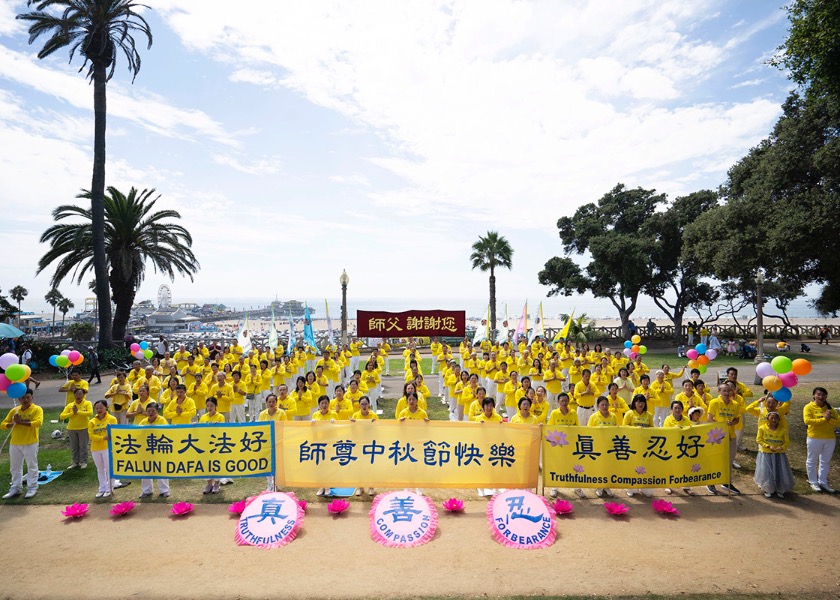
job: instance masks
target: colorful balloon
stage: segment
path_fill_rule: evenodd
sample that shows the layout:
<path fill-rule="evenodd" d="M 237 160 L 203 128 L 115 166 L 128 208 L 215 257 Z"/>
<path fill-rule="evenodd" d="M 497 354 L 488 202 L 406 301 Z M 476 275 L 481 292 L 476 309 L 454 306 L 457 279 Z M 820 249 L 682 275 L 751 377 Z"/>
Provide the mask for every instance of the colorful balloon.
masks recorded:
<path fill-rule="evenodd" d="M 710 361 L 716 359 L 718 354 L 717 350 L 713 349 L 709 349 L 705 354 L 709 359 Z"/>
<path fill-rule="evenodd" d="M 58 357 L 58 355 L 51 355 L 49 359 L 49 364 L 52 366 L 57 367 L 58 365 L 56 361 Z"/>
<path fill-rule="evenodd" d="M 66 355 L 61 355 L 57 357 L 56 362 L 59 368 L 65 368 L 69 366 L 70 362 Z"/>
<path fill-rule="evenodd" d="M 75 363 L 79 358 L 82 354 L 78 351 L 74 350 L 70 352 L 67 356 L 71 363 Z"/>
<path fill-rule="evenodd" d="M 630 357 L 632 360 L 636 360 L 636 359 L 639 355 L 637 352 L 633 352 L 631 351 Z"/>
<path fill-rule="evenodd" d="M 699 363 L 696 359 L 692 359 L 688 361 L 688 367 L 691 369 L 695 369 L 699 367 Z"/>
<path fill-rule="evenodd" d="M 700 354 L 705 354 L 708 349 L 706 345 L 701 343 L 695 346 L 695 350 Z"/>
<path fill-rule="evenodd" d="M 689 349 L 686 353 L 686 357 L 691 360 L 695 360 L 698 358 L 699 354 L 696 349 Z"/>
<path fill-rule="evenodd" d="M 783 387 L 781 380 L 777 377 L 772 375 L 762 378 L 762 384 L 764 388 L 771 392 L 775 392 L 779 390 Z"/>
<path fill-rule="evenodd" d="M 6 390 L 7 395 L 12 399 L 16 399 L 22 397 L 26 393 L 27 387 L 25 383 L 20 382 L 16 382 L 9 385 L 9 386 Z"/>
<path fill-rule="evenodd" d="M 778 401 L 782 403 L 789 401 L 792 397 L 792 392 L 788 387 L 783 387 L 773 393 L 773 397 Z"/>
<path fill-rule="evenodd" d="M 641 341 L 641 337 L 638 335 L 633 335 L 631 338 L 632 343 L 635 344 L 639 344 Z"/>
<path fill-rule="evenodd" d="M 795 374 L 799 376 L 803 376 L 809 374 L 812 369 L 812 365 L 808 360 L 803 358 L 799 358 L 792 362 L 792 370 Z"/>
<path fill-rule="evenodd" d="M 135 353 L 141 349 L 139 344 L 135 343 L 133 343 L 130 345 L 130 349 L 132 353 Z"/>
<path fill-rule="evenodd" d="M 145 341 L 141 341 L 139 345 L 139 348 L 144 351 L 149 349 L 149 342 Z"/>
<path fill-rule="evenodd" d="M 144 354 L 143 351 L 139 350 L 134 353 L 134 357 L 139 360 L 141 360 L 144 358 Z"/>
<path fill-rule="evenodd" d="M 84 360 L 84 356 L 80 354 L 77 360 L 75 361 L 71 361 L 71 364 L 75 366 L 82 364 L 82 363 Z"/>
<path fill-rule="evenodd" d="M 646 346 L 644 345 L 640 345 L 639 348 L 639 353 L 643 355 L 646 354 L 647 350 Z"/>
<path fill-rule="evenodd" d="M 13 382 L 17 382 L 23 380 L 27 378 L 26 374 L 26 370 L 23 365 L 19 364 L 13 364 L 5 369 L 5 375 L 9 380 Z"/>
<path fill-rule="evenodd" d="M 25 382 L 27 380 L 31 377 L 32 370 L 31 369 L 28 365 L 20 365 L 24 368 L 25 373 L 24 377 L 20 380 Z"/>
<path fill-rule="evenodd" d="M 779 378 L 785 388 L 791 388 L 795 387 L 798 383 L 798 378 L 796 374 L 791 371 L 783 374 L 779 375 Z"/>
<path fill-rule="evenodd" d="M 638 344 L 634 344 L 631 348 L 631 351 L 635 353 L 638 353 L 640 349 L 640 347 Z"/>
<path fill-rule="evenodd" d="M 624 342 L 624 348 L 629 349 L 632 347 L 633 343 L 629 340 L 628 340 Z"/>
<path fill-rule="evenodd" d="M 0 391 L 5 391 L 13 382 L 7 377 L 3 374 L 0 374 Z"/>
<path fill-rule="evenodd" d="M 67 356 L 70 354 L 71 350 L 67 349 L 63 350 L 62 350 L 60 354 L 63 356 Z"/>
<path fill-rule="evenodd" d="M 777 356 L 771 361 L 771 365 L 776 372 L 776 373 L 783 374 L 792 371 L 792 361 L 788 357 L 784 356 Z"/>
<path fill-rule="evenodd" d="M 152 358 L 154 354 L 152 350 L 148 349 L 144 351 L 143 352 L 144 358 L 148 360 Z"/>
<path fill-rule="evenodd" d="M 700 372 L 701 374 L 705 374 L 707 370 L 707 366 L 702 364 L 699 364 L 697 368 Z"/>
<path fill-rule="evenodd" d="M 0 356 L 0 368 L 4 369 L 4 370 L 8 369 L 12 365 L 20 363 L 18 357 L 16 354 L 10 352 Z"/>
<path fill-rule="evenodd" d="M 697 361 L 700 365 L 708 365 L 710 359 L 705 355 L 699 355 Z"/>
<path fill-rule="evenodd" d="M 623 352 L 625 356 L 629 358 L 631 354 L 631 352 L 630 348 L 624 348 Z"/>
<path fill-rule="evenodd" d="M 775 372 L 772 366 L 769 362 L 762 362 L 756 366 L 756 375 L 762 379 L 769 376 L 774 376 Z"/>

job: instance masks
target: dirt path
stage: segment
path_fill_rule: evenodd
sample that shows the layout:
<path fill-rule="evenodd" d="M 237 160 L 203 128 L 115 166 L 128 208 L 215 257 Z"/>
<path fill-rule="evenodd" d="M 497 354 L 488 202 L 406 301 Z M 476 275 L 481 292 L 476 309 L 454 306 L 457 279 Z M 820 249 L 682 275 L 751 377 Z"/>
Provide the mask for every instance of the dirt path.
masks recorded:
<path fill-rule="evenodd" d="M 235 522 L 223 506 L 199 505 L 193 515 L 178 521 L 167 517 L 168 505 L 143 505 L 121 520 L 111 520 L 105 506 L 96 506 L 82 521 L 64 522 L 58 506 L 0 507 L 3 536 L 1 580 L 3 598 L 96 598 L 202 598 L 334 598 L 501 595 L 739 593 L 773 592 L 787 598 L 805 594 L 828 598 L 840 596 L 840 576 L 835 557 L 837 536 L 840 532 L 840 498 L 823 496 L 799 497 L 784 501 L 768 501 L 759 496 L 730 499 L 715 497 L 675 498 L 683 516 L 672 520 L 655 515 L 646 502 L 629 500 L 630 516 L 620 521 L 606 515 L 599 501 L 575 501 L 575 515 L 558 519 L 558 539 L 551 548 L 534 552 L 507 549 L 490 540 L 482 502 L 469 502 L 463 515 L 441 514 L 438 535 L 429 545 L 412 549 L 387 549 L 370 541 L 365 505 L 353 503 L 350 513 L 336 518 L 327 515 L 324 505 L 310 506 L 300 537 L 285 548 L 269 551 L 235 546 L 233 539 Z"/>

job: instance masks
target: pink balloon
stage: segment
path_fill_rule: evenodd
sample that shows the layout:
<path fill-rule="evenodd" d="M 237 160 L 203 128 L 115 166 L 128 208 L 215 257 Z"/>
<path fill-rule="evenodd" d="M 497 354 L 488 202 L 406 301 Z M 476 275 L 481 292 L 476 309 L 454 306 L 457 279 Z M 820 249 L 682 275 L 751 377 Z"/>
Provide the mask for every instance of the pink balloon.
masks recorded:
<path fill-rule="evenodd" d="M 10 379 L 3 374 L 0 374 L 0 391 L 6 391 L 9 386 L 12 382 Z"/>
<path fill-rule="evenodd" d="M 634 360 L 639 356 L 640 356 L 638 352 L 631 352 L 630 357 L 633 361 Z"/>
<path fill-rule="evenodd" d="M 795 387 L 798 383 L 798 376 L 792 372 L 785 373 L 778 376 L 784 387 L 789 388 Z"/>
<path fill-rule="evenodd" d="M 132 353 L 135 353 L 140 350 L 140 348 L 139 344 L 135 343 L 133 343 L 132 345 L 131 343 L 130 349 Z"/>
<path fill-rule="evenodd" d="M 699 354 L 696 349 L 690 349 L 686 351 L 686 357 L 691 360 L 695 360 L 698 358 Z"/>
<path fill-rule="evenodd" d="M 709 349 L 708 351 L 707 349 L 706 355 L 709 359 L 710 361 L 715 359 L 717 356 L 717 350 L 713 349 Z"/>
<path fill-rule="evenodd" d="M 81 353 L 75 350 L 74 350 L 70 352 L 67 356 L 71 363 L 76 363 L 79 359 L 81 355 Z"/>

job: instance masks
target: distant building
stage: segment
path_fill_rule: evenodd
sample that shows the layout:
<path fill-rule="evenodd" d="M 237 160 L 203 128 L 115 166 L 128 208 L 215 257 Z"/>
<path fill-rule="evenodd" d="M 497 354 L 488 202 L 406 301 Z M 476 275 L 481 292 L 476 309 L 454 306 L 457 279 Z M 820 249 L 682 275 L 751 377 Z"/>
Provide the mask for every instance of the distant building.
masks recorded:
<path fill-rule="evenodd" d="M 150 333 L 172 333 L 189 331 L 191 324 L 197 322 L 198 319 L 190 315 L 179 307 L 164 307 L 157 310 L 150 314 L 146 318 L 146 330 Z"/>

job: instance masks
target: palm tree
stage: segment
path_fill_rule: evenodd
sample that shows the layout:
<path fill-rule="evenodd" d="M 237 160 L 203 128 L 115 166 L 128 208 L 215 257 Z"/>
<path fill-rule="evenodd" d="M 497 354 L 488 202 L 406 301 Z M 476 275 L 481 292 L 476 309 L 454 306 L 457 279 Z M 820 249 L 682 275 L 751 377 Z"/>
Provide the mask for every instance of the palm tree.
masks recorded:
<path fill-rule="evenodd" d="M 512 268 L 512 248 L 507 240 L 494 231 L 489 231 L 486 236 L 480 237 L 472 246 L 472 253 L 470 257 L 473 270 L 477 268 L 485 272 L 489 270 L 490 274 L 489 281 L 491 338 L 495 340 L 496 324 L 496 282 L 495 271 L 496 267 Z"/>
<path fill-rule="evenodd" d="M 10 297 L 17 302 L 18 306 L 18 314 L 17 325 L 20 329 L 21 319 L 21 303 L 25 298 L 28 294 L 28 290 L 21 286 L 14 286 L 10 291 Z"/>
<path fill-rule="evenodd" d="M 64 333 L 65 318 L 67 313 L 73 308 L 74 308 L 74 304 L 69 298 L 63 297 L 58 304 L 58 308 L 62 315 L 62 321 L 61 334 L 63 337 Z"/>
<path fill-rule="evenodd" d="M 105 210 L 104 206 L 106 153 L 106 87 L 114 72 L 118 55 L 123 54 L 134 80 L 141 66 L 141 58 L 135 47 L 133 33 L 138 32 L 146 36 L 149 49 L 152 44 L 152 36 L 148 23 L 135 9 L 145 6 L 126 0 L 27 0 L 27 7 L 35 6 L 36 10 L 17 15 L 17 18 L 29 22 L 29 44 L 43 35 L 50 36 L 38 53 L 39 58 L 48 57 L 56 51 L 67 47 L 72 61 L 77 51 L 84 59 L 82 69 L 89 64 L 87 78 L 93 81 L 94 95 L 94 157 L 90 198 L 91 202 L 93 263 L 97 284 L 96 294 L 98 299 L 100 328 L 99 347 L 112 346 L 111 316 L 105 241 Z"/>
<path fill-rule="evenodd" d="M 155 189 L 139 191 L 132 187 L 126 196 L 114 187 L 109 187 L 105 200 L 106 224 L 105 228 L 106 252 L 111 292 L 116 308 L 114 315 L 113 332 L 116 339 L 124 337 L 135 295 L 144 278 L 147 259 L 151 262 L 155 270 L 168 275 L 173 281 L 176 273 L 188 276 L 191 280 L 200 267 L 191 249 L 192 239 L 187 229 L 164 219 L 180 219 L 180 214 L 173 210 L 151 212 L 160 196 L 150 199 Z M 62 205 L 52 212 L 56 221 L 71 217 L 81 217 L 82 223 L 59 223 L 48 228 L 42 235 L 40 241 L 52 247 L 39 261 L 38 274 L 55 261 L 59 261 L 51 280 L 55 286 L 69 275 L 79 284 L 93 265 L 93 249 L 91 235 L 91 213 L 89 209 L 73 205 Z M 78 198 L 90 198 L 90 192 L 84 191 Z M 100 301 L 100 314 L 104 307 Z"/>
<path fill-rule="evenodd" d="M 596 338 L 596 331 L 586 312 L 572 319 L 567 339 L 568 342 L 577 343 L 584 343 L 592 341 Z M 566 322 L 570 316 L 566 314 L 561 314 L 561 319 Z"/>
<path fill-rule="evenodd" d="M 53 287 L 45 296 L 47 303 L 53 307 L 53 313 L 51 331 L 54 330 L 55 322 L 56 307 L 57 305 L 63 297 L 57 288 Z"/>

